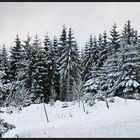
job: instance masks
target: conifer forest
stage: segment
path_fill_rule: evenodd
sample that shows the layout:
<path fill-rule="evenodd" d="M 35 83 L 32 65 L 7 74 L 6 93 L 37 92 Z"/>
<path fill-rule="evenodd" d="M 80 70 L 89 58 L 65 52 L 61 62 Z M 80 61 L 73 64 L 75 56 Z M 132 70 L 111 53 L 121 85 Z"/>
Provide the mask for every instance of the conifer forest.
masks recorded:
<path fill-rule="evenodd" d="M 49 32 L 44 35 L 44 39 L 42 41 L 37 34 L 33 37 L 27 35 L 26 39 L 22 40 L 19 34 L 15 35 L 14 44 L 8 51 L 6 45 L 2 45 L 0 52 L 0 104 L 1 108 L 13 107 L 22 109 L 30 106 L 34 104 L 55 104 L 55 102 L 60 101 L 66 104 L 68 102 L 81 102 L 90 106 L 94 106 L 98 100 L 104 102 L 107 109 L 110 109 L 110 103 L 114 102 L 114 98 L 120 98 L 126 100 L 132 99 L 133 100 L 140 100 L 140 34 L 131 24 L 129 19 L 124 25 L 122 31 L 118 31 L 117 23 L 112 24 L 112 26 L 109 31 L 104 30 L 103 32 L 97 35 L 91 34 L 89 32 L 89 38 L 85 38 L 85 45 L 80 50 L 79 44 L 75 36 L 75 32 L 72 28 L 65 25 L 62 26 L 62 30 L 59 35 L 52 38 L 49 37 Z M 0 132 L 1 136 L 10 130 L 16 128 L 16 125 L 10 123 L 0 118 L 1 124 Z"/>

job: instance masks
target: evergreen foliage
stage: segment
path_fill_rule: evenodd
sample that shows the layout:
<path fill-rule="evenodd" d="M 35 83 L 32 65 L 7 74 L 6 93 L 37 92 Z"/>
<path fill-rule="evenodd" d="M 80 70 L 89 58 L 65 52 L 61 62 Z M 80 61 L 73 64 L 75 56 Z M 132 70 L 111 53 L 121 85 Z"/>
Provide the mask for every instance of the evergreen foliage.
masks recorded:
<path fill-rule="evenodd" d="M 5 46 L 2 47 L 0 51 L 0 79 L 1 105 L 11 105 L 16 107 L 20 105 L 25 106 L 35 103 L 40 103 L 44 101 L 46 103 L 58 100 L 64 101 L 81 100 L 79 99 L 85 100 L 91 105 L 93 105 L 95 100 L 105 100 L 107 104 L 107 98 L 117 96 L 124 98 L 140 99 L 140 37 L 137 30 L 131 27 L 131 22 L 128 20 L 125 24 L 122 33 L 118 32 L 116 23 L 111 27 L 110 34 L 109 38 L 106 31 L 96 37 L 91 35 L 80 52 L 79 47 L 71 28 L 67 29 L 64 24 L 60 38 L 55 37 L 51 40 L 47 32 L 43 42 L 39 39 L 37 35 L 34 38 L 29 36 L 22 42 L 18 35 L 16 35 L 15 44 L 11 49 L 9 57 Z"/>

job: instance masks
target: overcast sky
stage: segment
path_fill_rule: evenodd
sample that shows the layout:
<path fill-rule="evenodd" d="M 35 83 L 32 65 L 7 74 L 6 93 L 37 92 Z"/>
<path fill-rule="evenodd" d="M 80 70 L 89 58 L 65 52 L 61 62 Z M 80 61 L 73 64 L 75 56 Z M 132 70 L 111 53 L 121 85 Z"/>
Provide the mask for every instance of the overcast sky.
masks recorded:
<path fill-rule="evenodd" d="M 8 46 L 13 45 L 16 34 L 18 34 L 23 41 L 28 33 L 31 37 L 38 33 L 38 37 L 42 39 L 47 31 L 52 39 L 55 34 L 58 38 L 60 36 L 62 29 L 62 25 L 65 24 L 67 28 L 71 27 L 73 31 L 79 45 L 81 49 L 88 38 L 90 34 L 97 35 L 105 30 L 110 30 L 115 21 L 118 26 L 118 30 L 121 31 L 126 21 L 130 19 L 133 27 L 140 31 L 140 3 L 134 2 L 77 2 L 18 2 L 0 2 L 0 45 L 5 44 Z"/>

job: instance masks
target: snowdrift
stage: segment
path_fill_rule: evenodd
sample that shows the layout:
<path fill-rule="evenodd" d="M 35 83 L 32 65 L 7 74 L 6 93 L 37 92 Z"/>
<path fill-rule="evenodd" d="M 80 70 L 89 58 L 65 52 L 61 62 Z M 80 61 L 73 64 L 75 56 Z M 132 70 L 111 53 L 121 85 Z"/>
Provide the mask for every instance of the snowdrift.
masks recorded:
<path fill-rule="evenodd" d="M 115 103 L 109 103 L 110 109 L 107 109 L 105 102 L 101 101 L 97 102 L 95 105 L 90 107 L 89 105 L 85 104 L 85 112 L 83 111 L 82 104 L 77 102 L 68 102 L 68 107 L 62 108 L 64 102 L 56 101 L 52 107 L 50 104 L 45 104 L 49 120 L 49 123 L 47 122 L 44 111 L 43 104 L 33 104 L 28 107 L 24 108 L 20 111 L 13 108 L 1 108 L 5 112 L 1 116 L 8 122 L 15 125 L 16 128 L 4 134 L 3 138 L 62 138 L 105 138 L 109 137 L 116 138 L 120 137 L 124 138 L 135 137 L 137 138 L 140 137 L 140 100 L 125 100 L 121 98 L 115 97 Z M 12 109 L 13 113 L 9 114 L 9 113 Z"/>

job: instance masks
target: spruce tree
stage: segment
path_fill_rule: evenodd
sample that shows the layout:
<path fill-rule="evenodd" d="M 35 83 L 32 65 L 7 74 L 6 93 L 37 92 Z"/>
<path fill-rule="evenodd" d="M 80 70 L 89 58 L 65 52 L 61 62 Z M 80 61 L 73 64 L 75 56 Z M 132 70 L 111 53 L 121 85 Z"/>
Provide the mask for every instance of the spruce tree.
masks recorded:
<path fill-rule="evenodd" d="M 68 35 L 66 48 L 63 49 L 63 54 L 61 58 L 60 57 L 61 64 L 61 68 L 60 66 L 61 70 L 60 73 L 62 77 L 66 82 L 66 89 L 64 97 L 64 100 L 69 101 L 73 99 L 73 92 L 72 92 L 73 90 L 74 82 L 77 82 L 77 78 L 79 74 L 80 76 L 78 62 L 79 60 L 77 52 L 77 48 L 73 35 L 71 28 L 70 27 Z"/>
<path fill-rule="evenodd" d="M 55 94 L 56 97 L 53 99 L 59 99 L 60 93 L 60 79 L 59 66 L 60 66 L 59 59 L 59 47 L 58 49 L 59 45 L 58 47 L 58 41 L 56 37 L 54 37 L 53 42 L 52 44 L 54 53 L 53 58 L 54 56 L 53 60 L 54 58 L 54 67 L 53 65 L 54 73 L 54 89 L 56 93 L 55 92 L 56 96 Z"/>
<path fill-rule="evenodd" d="M 95 62 L 93 67 L 92 65 L 92 69 L 91 72 L 90 70 L 91 74 L 88 79 L 83 86 L 84 90 L 83 93 L 84 91 L 83 95 L 84 94 L 83 96 L 85 97 L 83 97 L 85 101 L 89 103 L 89 105 L 93 105 L 97 95 L 98 95 L 100 82 L 100 73 L 97 66 L 96 67 Z"/>
<path fill-rule="evenodd" d="M 16 45 L 12 47 L 11 52 L 10 58 L 9 62 L 10 60 L 9 68 L 10 66 L 9 71 L 9 76 L 10 82 L 8 88 L 9 93 L 7 94 L 9 94 L 7 98 L 6 99 L 6 105 L 10 105 L 10 104 L 14 106 L 18 106 L 23 101 L 24 93 L 23 91 L 24 87 L 22 79 L 22 70 L 23 66 L 22 64 L 23 58 L 24 58 L 22 45 L 20 40 L 17 34 L 15 41 L 15 43 Z"/>
<path fill-rule="evenodd" d="M 35 93 L 36 89 L 35 84 L 37 68 L 37 64 L 38 60 L 37 62 L 38 57 L 37 56 L 38 52 L 40 52 L 40 48 L 41 46 L 40 39 L 39 41 L 37 34 L 33 40 L 32 39 L 30 36 L 27 36 L 27 38 L 24 42 L 23 46 L 24 50 L 24 58 L 23 65 L 24 63 L 23 74 L 23 83 L 25 90 L 24 92 L 26 92 L 26 98 L 24 102 L 24 104 L 25 106 L 30 104 L 34 102 L 38 99 L 37 93 Z M 45 76 L 44 79 L 46 78 Z M 32 41 L 34 42 L 31 42 Z"/>
<path fill-rule="evenodd" d="M 4 72 L 4 76 L 2 78 L 2 83 L 5 84 L 9 83 L 9 69 L 8 56 L 7 51 L 5 47 L 5 45 L 3 45 L 2 50 L 1 57 L 1 61 L 2 71 Z"/>
<path fill-rule="evenodd" d="M 96 38 L 93 39 L 92 35 L 90 35 L 90 39 L 89 40 L 87 45 L 86 43 L 85 49 L 84 60 L 83 58 L 82 64 L 84 67 L 82 74 L 82 78 L 84 81 L 88 80 L 88 77 L 92 74 L 90 73 L 93 65 L 95 62 L 95 66 L 97 64 L 98 54 L 97 42 Z"/>
<path fill-rule="evenodd" d="M 42 98 L 44 97 L 45 98 L 45 102 L 48 102 L 49 100 L 49 96 L 47 92 L 46 93 L 47 88 L 46 85 L 47 79 L 47 75 L 46 62 L 45 53 L 43 49 L 42 48 L 38 48 L 38 52 L 36 56 L 35 70 L 36 70 L 34 74 L 34 96 L 35 100 L 34 102 L 38 103 L 42 102 Z"/>
<path fill-rule="evenodd" d="M 122 40 L 120 51 L 120 60 L 122 65 L 121 66 L 121 80 L 119 84 L 118 85 L 119 92 L 120 96 L 122 96 L 126 98 L 135 98 L 135 96 L 138 95 L 136 98 L 140 98 L 139 94 L 140 88 L 139 73 L 140 62 L 140 58 L 139 56 L 140 52 L 139 48 L 140 46 L 139 44 L 135 44 L 133 43 L 133 39 L 130 40 L 129 44 L 126 43 L 125 38 L 123 42 Z"/>
<path fill-rule="evenodd" d="M 119 78 L 120 74 L 120 67 L 119 56 L 117 52 L 115 52 L 111 55 L 107 57 L 109 58 L 107 58 L 105 63 L 104 64 L 104 70 L 106 70 L 106 76 L 107 90 L 106 92 L 107 96 L 114 96 L 116 92 L 116 89 L 114 87 L 116 84 Z M 110 94 L 110 90 L 112 91 Z"/>
<path fill-rule="evenodd" d="M 114 52 L 110 51 L 113 53 L 116 52 L 119 47 L 119 45 L 120 35 L 118 31 L 116 31 L 117 27 L 116 23 L 115 23 L 112 28 L 110 32 L 110 36 L 112 37 L 109 38 L 111 42 L 110 43 L 110 49 L 113 50 L 114 50 Z"/>
<path fill-rule="evenodd" d="M 30 97 L 31 97 L 33 102 L 38 103 L 42 102 L 41 101 L 41 98 L 43 93 L 39 93 L 41 92 L 40 89 L 40 82 L 42 81 L 41 77 L 42 79 L 41 74 L 43 74 L 39 71 L 43 71 L 42 68 L 43 70 L 42 66 L 43 68 L 42 59 L 43 55 L 44 54 L 40 54 L 41 46 L 41 42 L 36 34 L 34 41 L 33 39 L 32 47 L 31 62 L 30 66 L 31 70 L 31 74 L 32 80 L 31 85 L 32 83 L 31 88 L 31 92 Z M 43 78 L 45 81 L 46 77 L 46 76 L 44 76 Z M 45 89 L 44 93 L 46 91 Z M 40 56 L 42 55 L 42 57 Z"/>
<path fill-rule="evenodd" d="M 131 42 L 131 38 L 135 37 L 134 36 L 134 30 L 131 26 L 131 24 L 130 20 L 129 20 L 125 23 L 124 28 L 122 32 L 122 36 L 123 40 L 125 40 L 127 44 L 129 44 L 130 46 Z"/>
<path fill-rule="evenodd" d="M 30 92 L 31 92 L 32 82 L 33 67 L 33 60 L 32 62 L 33 58 L 32 56 L 33 52 L 33 48 L 31 44 L 31 37 L 29 36 L 28 35 L 26 40 L 24 40 L 24 42 L 23 46 L 25 53 L 25 55 L 24 60 L 26 64 L 25 69 L 24 67 L 25 79 L 25 88 Z"/>
<path fill-rule="evenodd" d="M 103 39 L 102 34 L 99 34 L 98 41 L 98 49 L 101 50 L 103 49 Z"/>
<path fill-rule="evenodd" d="M 48 72 L 48 76 L 47 74 L 48 80 L 47 81 L 48 89 L 48 93 L 50 93 L 51 98 L 55 100 L 55 99 L 57 95 L 56 91 L 55 90 L 55 84 L 56 76 L 55 78 L 56 75 L 54 74 L 58 74 L 56 72 L 57 66 L 55 56 L 56 58 L 55 53 L 56 50 L 53 49 L 55 48 L 57 44 L 56 43 L 58 42 L 53 42 L 53 45 L 52 42 L 48 51 L 48 60 L 47 58 L 48 62 L 47 66 Z"/>
<path fill-rule="evenodd" d="M 92 53 L 93 62 L 95 62 L 95 65 L 98 65 L 99 59 L 98 61 L 99 57 L 99 50 L 97 42 L 96 35 L 93 40 L 93 44 Z"/>
<path fill-rule="evenodd" d="M 99 46 L 100 49 L 98 50 L 100 50 L 98 56 L 99 60 L 98 58 L 98 67 L 100 70 L 102 66 L 103 68 L 103 65 L 105 62 L 107 58 L 108 52 L 108 47 L 107 49 L 108 45 L 107 38 L 107 34 L 105 30 L 102 36 L 103 40 L 102 38 L 102 41 Z"/>
<path fill-rule="evenodd" d="M 90 58 L 89 52 L 90 53 L 89 49 L 88 42 L 86 42 L 83 52 L 81 59 L 82 64 L 81 62 L 82 71 L 81 74 L 82 81 L 85 81 L 87 78 L 86 74 L 87 76 L 88 74 L 89 63 L 90 64 L 89 62 L 87 65 L 85 65 L 88 61 Z"/>
<path fill-rule="evenodd" d="M 58 45 L 56 37 L 53 41 L 53 44 L 48 35 L 48 34 L 45 36 L 44 43 L 45 54 L 46 60 L 46 66 L 47 74 L 46 78 L 47 76 L 46 83 L 46 93 L 47 97 L 46 95 L 45 98 L 46 102 L 49 102 L 51 98 L 52 99 L 55 100 L 57 95 L 56 91 L 55 90 L 55 80 L 56 64 L 56 60 L 58 56 L 57 55 L 58 51 L 57 53 L 57 45 Z M 59 80 L 58 78 L 57 80 Z"/>
<path fill-rule="evenodd" d="M 67 33 L 65 25 L 63 25 L 62 34 L 61 32 L 60 38 L 58 44 L 59 52 L 59 56 L 60 58 L 62 54 L 62 50 L 65 49 L 66 45 L 67 35 Z"/>
<path fill-rule="evenodd" d="M 60 70 L 61 72 L 61 67 L 62 63 L 61 62 L 61 58 L 63 54 L 63 50 L 66 48 L 67 40 L 67 33 L 66 28 L 67 27 L 63 26 L 62 33 L 61 32 L 60 38 L 58 44 L 58 57 L 59 55 L 58 62 L 59 67 L 60 79 L 60 90 L 59 99 L 62 101 L 64 101 L 65 99 L 66 83 L 66 79 L 61 75 Z"/>
<path fill-rule="evenodd" d="M 16 81 L 18 77 L 18 73 L 21 66 L 20 61 L 21 63 L 22 55 L 22 47 L 21 42 L 17 34 L 15 41 L 15 47 L 14 45 L 11 49 L 10 64 L 10 81 L 13 82 L 11 81 Z"/>

